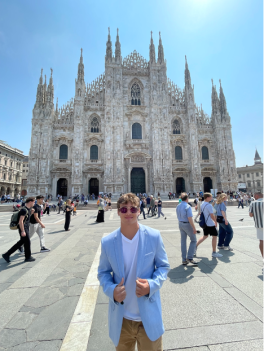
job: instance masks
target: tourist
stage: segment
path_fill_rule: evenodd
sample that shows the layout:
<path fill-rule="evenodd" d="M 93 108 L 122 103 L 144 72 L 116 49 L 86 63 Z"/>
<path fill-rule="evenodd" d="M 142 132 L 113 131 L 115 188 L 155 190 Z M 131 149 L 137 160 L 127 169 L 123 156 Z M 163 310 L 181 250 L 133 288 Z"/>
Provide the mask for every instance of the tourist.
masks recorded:
<path fill-rule="evenodd" d="M 148 211 L 148 215 L 149 215 L 149 211 L 150 213 L 151 208 L 150 204 L 151 200 L 150 196 L 147 196 L 146 203 Z"/>
<path fill-rule="evenodd" d="M 71 204 L 71 199 L 69 199 L 66 201 L 65 216 L 65 223 L 64 227 L 65 231 L 70 231 L 69 227 L 70 225 L 71 217 L 71 213 L 73 209 L 73 206 Z"/>
<path fill-rule="evenodd" d="M 99 223 L 104 222 L 104 201 L 101 196 L 100 194 L 98 197 L 97 205 L 98 203 L 98 212 L 96 222 Z"/>
<path fill-rule="evenodd" d="M 140 214 L 143 213 L 144 220 L 145 218 L 146 220 L 145 211 L 146 201 L 144 197 L 140 200 Z"/>
<path fill-rule="evenodd" d="M 50 207 L 48 198 L 45 202 L 45 209 L 43 213 L 44 214 L 48 213 L 47 214 L 47 215 L 51 215 L 49 213 Z"/>
<path fill-rule="evenodd" d="M 255 193 L 254 195 L 255 201 L 252 202 L 249 208 L 249 216 L 254 218 L 255 225 L 257 234 L 257 238 L 259 239 L 259 246 L 262 257 L 264 258 L 263 253 L 263 194 L 259 193 Z"/>
<path fill-rule="evenodd" d="M 111 201 L 111 197 L 109 197 L 108 200 L 108 210 L 112 211 Z"/>
<path fill-rule="evenodd" d="M 151 215 L 154 216 L 154 213 L 155 203 L 153 195 L 151 195 L 150 201 Z"/>
<path fill-rule="evenodd" d="M 181 198 L 182 202 L 176 207 L 176 212 L 179 223 L 179 227 L 181 235 L 181 241 L 182 263 L 183 265 L 187 265 L 190 262 L 193 266 L 198 264 L 193 258 L 196 246 L 197 239 L 196 238 L 196 229 L 193 220 L 193 216 L 191 207 L 188 203 L 188 197 L 187 193 L 181 193 Z M 187 239 L 188 235 L 191 240 L 187 255 Z"/>
<path fill-rule="evenodd" d="M 10 260 L 10 256 L 17 250 L 23 246 L 24 246 L 25 259 L 25 263 L 26 262 L 36 261 L 34 260 L 36 259 L 31 256 L 30 239 L 29 233 L 30 217 L 34 210 L 32 210 L 33 204 L 34 206 L 35 198 L 33 197 L 28 197 L 26 200 L 25 207 L 21 208 L 19 212 L 18 223 L 18 229 L 20 237 L 20 240 L 4 254 L 2 256 L 9 264 Z"/>
<path fill-rule="evenodd" d="M 37 202 L 33 207 L 34 211 L 30 218 L 29 236 L 30 240 L 34 234 L 37 233 L 39 237 L 40 241 L 40 252 L 48 252 L 51 250 L 45 247 L 45 245 L 44 230 L 45 226 L 41 221 L 41 210 L 42 212 L 41 206 L 43 203 L 44 196 L 40 195 L 39 194 L 36 198 Z"/>
<path fill-rule="evenodd" d="M 197 257 L 197 249 L 200 244 L 205 240 L 207 239 L 209 235 L 212 237 L 212 257 L 217 258 L 219 258 L 223 256 L 222 254 L 216 252 L 217 240 L 218 233 L 216 228 L 217 226 L 217 222 L 214 213 L 214 209 L 211 203 L 212 199 L 212 194 L 210 193 L 204 193 L 204 201 L 201 206 L 201 212 L 203 213 L 205 220 L 205 228 L 203 228 L 204 235 L 198 241 L 196 245 L 195 257 L 196 255 Z"/>
<path fill-rule="evenodd" d="M 61 212 L 63 205 L 63 201 L 61 196 L 58 201 L 58 213 L 56 214 L 60 214 L 60 210 Z"/>
<path fill-rule="evenodd" d="M 164 218 L 164 215 L 162 211 L 162 202 L 160 197 L 158 197 L 158 203 L 157 201 L 158 211 L 158 217 L 156 218 L 160 218 L 160 216 L 161 214 Z M 166 217 L 165 218 L 166 220 Z"/>
<path fill-rule="evenodd" d="M 223 193 L 218 196 L 216 203 L 217 205 L 217 221 L 219 224 L 219 234 L 218 249 L 223 249 L 231 251 L 233 251 L 234 250 L 230 247 L 230 243 L 233 237 L 233 230 L 230 224 L 227 219 L 226 212 L 226 206 L 225 202 L 227 201 L 227 197 L 225 193 Z"/>
<path fill-rule="evenodd" d="M 195 209 L 197 210 L 197 214 L 194 220 L 196 222 L 197 222 L 197 218 L 200 216 L 201 212 L 202 199 L 203 198 L 199 197 L 197 202 L 197 206 L 196 204 Z"/>
<path fill-rule="evenodd" d="M 130 193 L 120 197 L 117 203 L 118 214 L 121 222 L 120 228 L 103 238 L 101 242 L 102 247 L 98 272 L 98 278 L 102 287 L 109 300 L 109 312 L 108 319 L 109 335 L 118 351 L 126 351 L 135 350 L 136 342 L 139 350 L 149 350 L 158 351 L 162 350 L 162 336 L 164 330 L 161 307 L 160 290 L 170 268 L 167 256 L 160 233 L 156 230 L 138 223 L 139 207 L 139 200 L 134 194 Z M 144 279 L 141 277 L 144 271 Z"/>
<path fill-rule="evenodd" d="M 243 210 L 244 207 L 243 204 L 243 200 L 241 196 L 239 196 L 238 199 L 238 207 L 239 209 L 241 205 Z"/>

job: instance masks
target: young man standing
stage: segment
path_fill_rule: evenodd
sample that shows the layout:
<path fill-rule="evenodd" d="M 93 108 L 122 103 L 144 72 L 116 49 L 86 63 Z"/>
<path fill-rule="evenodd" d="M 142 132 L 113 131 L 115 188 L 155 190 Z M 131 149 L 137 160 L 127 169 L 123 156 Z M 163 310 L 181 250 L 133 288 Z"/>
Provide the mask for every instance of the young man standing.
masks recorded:
<path fill-rule="evenodd" d="M 117 203 L 118 214 L 121 221 L 121 227 L 101 240 L 101 255 L 98 270 L 98 278 L 105 294 L 109 297 L 108 323 L 109 335 L 118 351 L 133 351 L 137 342 L 138 350 L 145 351 L 162 351 L 162 336 L 164 329 L 162 319 L 160 295 L 159 290 L 166 279 L 169 269 L 169 263 L 160 232 L 149 227 L 144 226 L 138 223 L 139 210 L 139 200 L 132 192 L 121 196 Z"/>
<path fill-rule="evenodd" d="M 257 232 L 257 237 L 259 240 L 259 246 L 261 254 L 264 260 L 263 251 L 263 194 L 259 193 L 255 193 L 254 196 L 256 201 L 254 201 L 250 204 L 249 211 L 249 216 L 254 218 L 256 230 Z"/>
<path fill-rule="evenodd" d="M 181 241 L 182 261 L 182 265 L 186 265 L 190 262 L 193 266 L 198 264 L 193 258 L 197 241 L 196 236 L 197 232 L 193 220 L 193 216 L 191 207 L 188 203 L 188 197 L 187 193 L 181 193 L 181 201 L 178 205 L 176 209 L 177 216 L 179 223 L 179 227 L 181 235 Z M 187 239 L 188 235 L 191 241 L 188 251 L 188 254 L 186 253 L 187 249 Z"/>
<path fill-rule="evenodd" d="M 9 264 L 10 260 L 10 256 L 23 245 L 24 245 L 25 258 L 25 262 L 30 262 L 35 260 L 31 255 L 30 240 L 29 231 L 29 227 L 31 211 L 35 201 L 35 197 L 28 197 L 25 204 L 25 208 L 22 208 L 19 212 L 18 224 L 18 228 L 20 236 L 20 240 L 4 254 L 2 256 Z"/>
<path fill-rule="evenodd" d="M 30 218 L 30 223 L 29 234 L 30 238 L 36 233 L 38 234 L 40 241 L 40 252 L 48 252 L 51 250 L 45 247 L 44 230 L 45 226 L 41 221 L 41 205 L 43 204 L 44 196 L 40 195 L 36 196 L 37 202 L 33 207 L 34 211 Z"/>
<path fill-rule="evenodd" d="M 217 240 L 218 233 L 216 229 L 217 225 L 217 222 L 214 214 L 214 210 L 212 204 L 211 206 L 210 202 L 212 199 L 212 194 L 210 193 L 204 193 L 204 201 L 201 206 L 201 212 L 203 212 L 205 219 L 206 226 L 203 230 L 204 234 L 204 236 L 199 239 L 196 245 L 196 249 L 195 254 L 196 255 L 197 248 L 202 242 L 208 238 L 208 235 L 212 236 L 212 249 L 213 247 L 212 257 L 219 258 L 223 256 L 223 255 L 216 252 Z"/>

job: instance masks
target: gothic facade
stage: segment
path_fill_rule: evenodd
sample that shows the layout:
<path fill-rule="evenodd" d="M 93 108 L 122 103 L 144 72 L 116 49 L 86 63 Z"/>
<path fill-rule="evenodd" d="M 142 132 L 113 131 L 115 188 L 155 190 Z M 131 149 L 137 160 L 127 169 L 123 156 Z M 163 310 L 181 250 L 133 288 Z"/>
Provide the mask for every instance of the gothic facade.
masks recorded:
<path fill-rule="evenodd" d="M 52 70 L 48 86 L 45 78 L 43 83 L 42 70 L 37 89 L 36 102 L 33 111 L 31 145 L 29 156 L 28 195 L 36 195 L 37 193 L 68 196 L 83 193 L 110 192 L 115 195 L 128 191 L 166 194 L 170 191 L 174 192 L 219 189 L 224 191 L 237 189 L 237 174 L 232 139 L 230 117 L 226 106 L 226 102 L 220 80 L 220 91 L 219 96 L 212 80 L 212 113 L 210 119 L 201 108 L 195 104 L 194 91 L 186 57 L 185 61 L 185 85 L 183 91 L 167 77 L 167 68 L 162 41 L 159 36 L 158 55 L 156 60 L 155 48 L 151 32 L 148 61 L 135 51 L 122 60 L 121 47 L 117 31 L 114 56 L 112 50 L 112 43 L 109 29 L 105 59 L 105 72 L 90 84 L 85 85 L 82 49 L 75 86 L 75 97 L 59 109 L 57 103 L 54 107 L 54 92 Z"/>

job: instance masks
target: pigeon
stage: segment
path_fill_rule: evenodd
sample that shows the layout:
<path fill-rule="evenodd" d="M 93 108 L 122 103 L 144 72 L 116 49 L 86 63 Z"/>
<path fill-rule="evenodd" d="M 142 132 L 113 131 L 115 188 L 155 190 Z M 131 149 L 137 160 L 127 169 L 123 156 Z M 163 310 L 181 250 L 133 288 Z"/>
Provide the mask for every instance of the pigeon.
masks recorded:
<path fill-rule="evenodd" d="M 166 220 L 166 216 L 164 219 Z"/>
<path fill-rule="evenodd" d="M 244 219 L 245 218 L 243 218 L 238 220 L 242 222 Z"/>

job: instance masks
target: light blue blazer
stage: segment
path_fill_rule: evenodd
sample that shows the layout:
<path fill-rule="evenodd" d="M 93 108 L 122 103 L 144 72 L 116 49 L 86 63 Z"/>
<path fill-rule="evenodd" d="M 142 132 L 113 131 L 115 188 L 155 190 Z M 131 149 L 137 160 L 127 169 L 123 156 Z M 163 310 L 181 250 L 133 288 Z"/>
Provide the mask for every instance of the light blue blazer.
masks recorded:
<path fill-rule="evenodd" d="M 162 239 L 159 231 L 143 225 L 139 224 L 139 236 L 137 266 L 137 277 L 148 280 L 150 288 L 150 295 L 138 298 L 138 305 L 143 325 L 150 340 L 155 341 L 164 333 L 164 328 L 162 320 L 162 316 L 160 294 L 159 290 L 166 279 L 170 267 Z M 98 278 L 105 294 L 109 297 L 108 321 L 109 335 L 116 347 L 119 342 L 123 319 L 124 309 L 124 305 L 114 301 L 113 292 L 117 284 L 121 282 L 123 276 L 125 279 L 122 240 L 120 228 L 101 239 L 101 252 L 100 261 L 98 269 Z"/>

